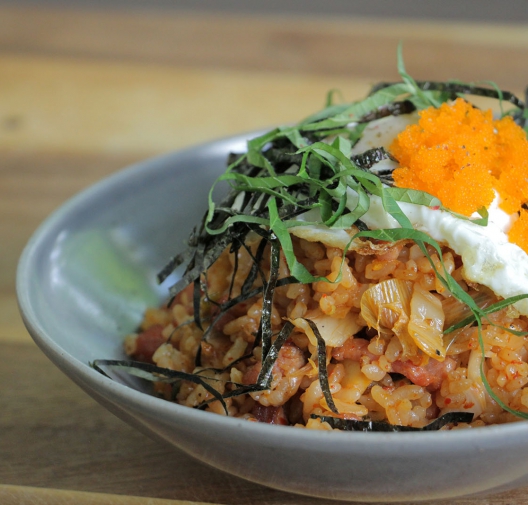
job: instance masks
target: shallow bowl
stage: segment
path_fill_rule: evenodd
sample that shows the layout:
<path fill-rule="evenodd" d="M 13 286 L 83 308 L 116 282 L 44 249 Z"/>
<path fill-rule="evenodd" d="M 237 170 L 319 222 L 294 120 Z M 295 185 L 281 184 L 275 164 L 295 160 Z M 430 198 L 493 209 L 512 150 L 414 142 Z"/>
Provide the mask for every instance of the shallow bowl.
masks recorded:
<path fill-rule="evenodd" d="M 202 216 L 211 182 L 223 171 L 228 152 L 244 150 L 246 135 L 206 144 L 135 165 L 108 178 L 79 194 L 53 213 L 38 229 L 23 252 L 18 268 L 17 289 L 20 309 L 28 331 L 49 359 L 85 391 L 119 417 L 148 434 L 175 446 L 201 461 L 241 478 L 286 491 L 320 497 L 354 501 L 379 501 L 388 502 L 436 499 L 495 492 L 528 484 L 528 422 L 472 430 L 408 433 L 321 432 L 237 420 L 176 405 L 147 394 L 150 387 L 127 376 L 116 376 L 114 381 L 93 370 L 88 364 L 95 359 L 123 359 L 122 337 L 137 327 L 145 308 L 161 303 L 167 295 L 167 285 L 156 285 L 156 274 L 170 257 L 180 250 L 192 226 Z"/>

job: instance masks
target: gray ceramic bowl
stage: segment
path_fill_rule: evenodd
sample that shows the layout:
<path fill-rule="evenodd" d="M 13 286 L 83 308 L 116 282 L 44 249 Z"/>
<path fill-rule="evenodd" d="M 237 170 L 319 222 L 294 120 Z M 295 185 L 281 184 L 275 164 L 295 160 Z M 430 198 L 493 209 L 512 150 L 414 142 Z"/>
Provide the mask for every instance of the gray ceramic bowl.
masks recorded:
<path fill-rule="evenodd" d="M 119 417 L 143 431 L 179 448 L 201 461 L 240 477 L 272 487 L 306 495 L 354 501 L 405 501 L 452 497 L 494 492 L 528 484 L 528 422 L 471 430 L 411 433 L 321 432 L 241 421 L 179 406 L 148 395 L 148 387 L 127 377 L 118 377 L 113 381 L 94 371 L 87 363 L 97 358 L 123 359 L 122 337 L 137 326 L 144 308 L 160 303 L 166 295 L 167 286 L 156 286 L 155 275 L 168 258 L 178 251 L 192 226 L 205 210 L 206 195 L 212 181 L 223 170 L 227 152 L 244 150 L 246 137 L 237 137 L 204 145 L 135 165 L 95 185 L 69 201 L 44 222 L 27 245 L 19 264 L 17 286 L 20 308 L 27 328 L 44 353 L 67 375 L 89 394 Z"/>

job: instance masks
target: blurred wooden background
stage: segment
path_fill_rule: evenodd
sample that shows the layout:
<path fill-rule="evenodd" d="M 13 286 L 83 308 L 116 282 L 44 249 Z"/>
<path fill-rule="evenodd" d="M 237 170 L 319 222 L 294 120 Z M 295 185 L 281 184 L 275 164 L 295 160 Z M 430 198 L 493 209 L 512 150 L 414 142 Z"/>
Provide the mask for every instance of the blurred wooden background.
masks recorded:
<path fill-rule="evenodd" d="M 396 79 L 396 47 L 401 40 L 408 71 L 416 78 L 438 80 L 454 78 L 470 81 L 493 79 L 502 87 L 522 94 L 528 79 L 528 20 L 506 6 L 526 6 L 525 2 L 503 2 L 497 12 L 498 2 L 444 2 L 430 19 L 417 11 L 422 2 L 372 0 L 376 12 L 343 13 L 348 2 L 333 0 L 334 14 L 314 16 L 322 3 L 307 1 L 301 13 L 293 1 L 269 2 L 277 9 L 273 15 L 239 8 L 237 2 L 141 0 L 38 2 L 0 0 L 0 355 L 2 362 L 0 369 L 0 482 L 17 488 L 0 488 L 0 503 L 35 503 L 28 486 L 236 504 L 322 503 L 259 487 L 206 467 L 180 453 L 149 440 L 113 417 L 62 376 L 32 343 L 18 315 L 15 292 L 16 264 L 23 247 L 39 223 L 70 196 L 130 163 L 159 153 L 244 131 L 295 121 L 323 106 L 327 90 L 338 89 L 350 100 L 363 96 L 374 82 Z M 524 489 L 489 498 L 449 501 L 460 504 L 528 504 Z M 397 4 L 416 9 L 405 19 L 393 6 Z M 48 494 L 37 503 L 60 503 Z"/>
<path fill-rule="evenodd" d="M 38 6 L 76 6 L 93 9 L 99 8 L 164 10 L 169 12 L 188 11 L 196 13 L 218 13 L 260 15 L 288 15 L 322 17 L 363 17 L 383 19 L 432 20 L 479 23 L 499 23 L 503 22 L 519 24 L 528 21 L 528 13 L 525 0 L 503 0 L 499 2 L 492 0 L 443 0 L 439 2 L 435 0 L 400 0 L 396 2 L 389 0 L 299 0 L 146 0 L 0 0 L 4 4 L 22 4 Z"/>

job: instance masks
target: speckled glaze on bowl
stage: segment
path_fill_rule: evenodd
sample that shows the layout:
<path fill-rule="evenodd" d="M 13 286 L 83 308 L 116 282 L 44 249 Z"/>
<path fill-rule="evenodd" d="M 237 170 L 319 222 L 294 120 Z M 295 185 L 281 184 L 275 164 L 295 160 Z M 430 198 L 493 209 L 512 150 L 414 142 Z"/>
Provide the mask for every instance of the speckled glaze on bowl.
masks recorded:
<path fill-rule="evenodd" d="M 528 423 L 524 422 L 481 429 L 446 432 L 400 433 L 321 432 L 241 421 L 179 406 L 148 395 L 148 386 L 127 376 L 117 376 L 112 381 L 90 368 L 89 363 L 96 358 L 123 359 L 122 337 L 136 327 L 145 308 L 160 303 L 167 293 L 167 285 L 156 286 L 155 275 L 168 259 L 178 251 L 205 209 L 206 196 L 213 180 L 224 169 L 227 152 L 244 150 L 246 135 L 206 144 L 135 165 L 91 187 L 69 201 L 48 218 L 36 232 L 23 252 L 18 268 L 17 289 L 20 309 L 28 331 L 49 359 L 84 390 L 116 415 L 146 433 L 174 445 L 201 461 L 240 477 L 278 489 L 313 496 L 353 501 L 389 502 L 434 499 L 495 492 L 528 484 Z"/>

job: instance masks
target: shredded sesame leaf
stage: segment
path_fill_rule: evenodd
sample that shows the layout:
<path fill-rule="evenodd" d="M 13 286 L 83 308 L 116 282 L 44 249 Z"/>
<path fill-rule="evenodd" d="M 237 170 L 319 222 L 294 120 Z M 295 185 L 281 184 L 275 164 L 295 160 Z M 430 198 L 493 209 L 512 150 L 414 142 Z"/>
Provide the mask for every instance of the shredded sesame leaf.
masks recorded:
<path fill-rule="evenodd" d="M 396 201 L 397 201 L 430 207 L 438 207 L 442 204 L 439 199 L 425 192 L 407 188 L 391 187 L 384 190 Z"/>
<path fill-rule="evenodd" d="M 528 298 L 528 294 L 524 294 L 515 296 L 514 296 L 501 300 L 485 308 L 480 309 L 481 311 L 481 318 L 503 309 L 512 305 L 521 300 Z M 477 319 L 475 314 L 473 314 L 444 330 L 444 334 L 448 334 L 456 330 L 475 323 Z M 503 328 L 507 331 L 518 336 L 524 336 L 528 335 L 528 332 L 517 331 L 510 328 Z"/>
<path fill-rule="evenodd" d="M 304 131 L 328 130 L 341 127 L 358 121 L 364 116 L 373 111 L 390 103 L 403 96 L 408 95 L 409 87 L 405 84 L 401 83 L 397 83 L 386 87 L 378 91 L 361 101 L 352 103 L 332 106 L 310 116 L 301 122 L 298 126 Z"/>

